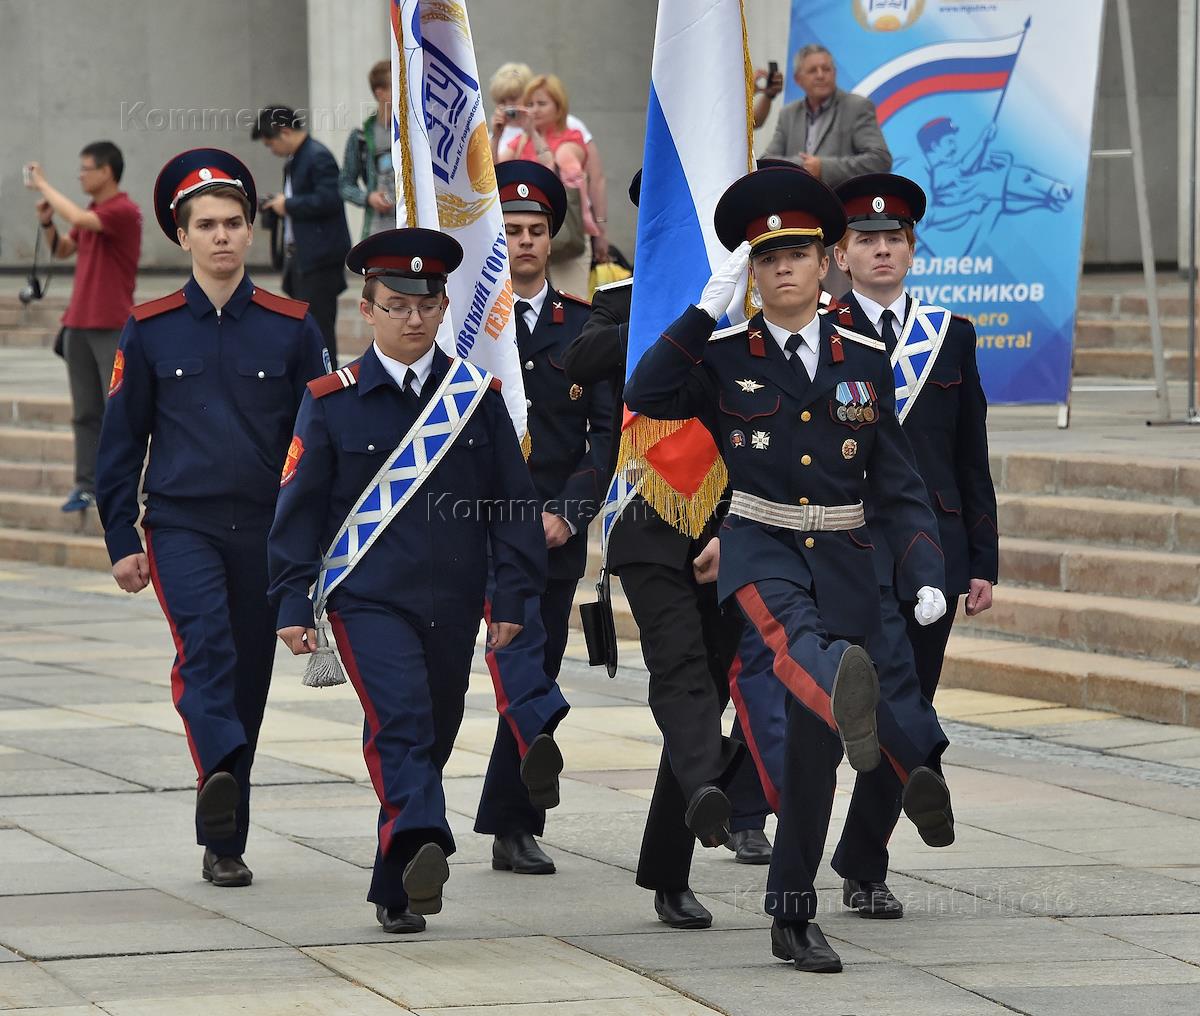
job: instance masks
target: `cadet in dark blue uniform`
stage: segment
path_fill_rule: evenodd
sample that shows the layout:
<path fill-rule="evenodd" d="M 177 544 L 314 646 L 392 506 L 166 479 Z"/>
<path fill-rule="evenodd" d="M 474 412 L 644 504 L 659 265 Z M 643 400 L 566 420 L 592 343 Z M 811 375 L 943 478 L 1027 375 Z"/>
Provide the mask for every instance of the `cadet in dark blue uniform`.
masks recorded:
<path fill-rule="evenodd" d="M 603 501 L 612 437 L 612 395 L 608 383 L 583 386 L 571 382 L 564 373 L 565 351 L 586 323 L 590 307 L 584 299 L 555 291 L 546 280 L 546 268 L 551 239 L 566 218 L 566 191 L 554 172 L 534 162 L 518 160 L 497 165 L 497 180 L 504 217 L 515 303 L 514 315 L 528 409 L 529 468 L 541 506 L 549 558 L 548 580 L 538 603 L 531 600 L 523 632 L 507 648 L 487 654 L 501 715 L 475 823 L 476 832 L 493 834 L 493 868 L 527 874 L 553 874 L 555 865 L 533 838 L 544 831 L 545 807 L 557 804 L 557 783 L 531 796 L 520 770 L 528 743 L 508 713 L 516 689 L 536 690 L 556 680 L 565 649 L 574 591 L 586 568 L 587 527 Z"/>
<path fill-rule="evenodd" d="M 446 818 L 441 775 L 462 719 L 476 637 L 484 609 L 490 545 L 494 586 L 488 619 L 489 649 L 503 649 L 519 631 L 545 580 L 545 539 L 531 481 L 495 379 L 444 353 L 433 342 L 446 309 L 445 278 L 462 260 L 462 249 L 452 237 L 425 229 L 378 232 L 351 250 L 347 265 L 366 278 L 359 310 L 374 332 L 374 343 L 359 360 L 310 384 L 300 409 L 270 539 L 271 596 L 278 604 L 278 633 L 294 653 L 311 652 L 316 640 L 311 585 L 328 608 L 340 655 L 364 709 L 364 755 L 380 804 L 377 852 L 369 895 L 385 932 L 423 931 L 425 914 L 438 913 L 454 842 Z M 564 709 L 560 695 L 547 707 L 543 697 L 530 696 L 516 709 L 531 741 L 537 741 L 536 724 Z"/>
<path fill-rule="evenodd" d="M 242 860 L 249 826 L 250 772 L 270 681 L 274 652 L 274 617 L 267 600 L 266 539 L 278 490 L 278 476 L 305 383 L 323 373 L 323 340 L 305 305 L 258 289 L 243 269 L 256 208 L 255 186 L 247 168 L 231 154 L 210 148 L 177 155 L 161 171 L 153 192 L 157 218 L 164 233 L 192 255 L 192 276 L 182 290 L 133 309 L 116 356 L 98 456 L 98 503 L 114 575 L 121 588 L 136 593 L 153 581 L 176 647 L 171 689 L 198 773 L 197 840 L 205 846 L 202 875 L 218 886 L 247 886 L 253 876 Z M 138 494 L 148 440 L 151 454 L 145 476 L 145 553 L 136 528 L 141 512 Z"/>
<path fill-rule="evenodd" d="M 883 628 L 866 645 L 879 668 L 883 694 L 918 695 L 932 702 L 960 596 L 967 593 L 966 611 L 970 616 L 989 608 L 998 560 L 995 493 L 989 470 L 985 399 L 976 365 L 974 328 L 966 320 L 906 296 L 903 285 L 913 258 L 915 224 L 921 220 L 927 200 L 919 185 L 894 174 L 873 174 L 849 180 L 836 191 L 846 207 L 849 227 L 834 254 L 854 285 L 839 316 L 858 332 L 882 338 L 893 362 L 898 411 L 937 520 L 945 561 L 948 610 L 941 619 L 925 627 L 914 622 L 911 601 L 896 598 L 893 561 L 877 540 L 877 562 L 883 607 Z M 899 918 L 904 908 L 886 886 L 887 843 L 901 811 L 901 786 L 893 769 L 882 766 L 857 778 L 842 837 L 831 864 L 844 878 L 844 902 L 867 918 Z"/>
<path fill-rule="evenodd" d="M 660 419 L 699 418 L 710 429 L 726 461 L 732 489 L 729 515 L 722 525 L 717 594 L 737 601 L 748 622 L 730 685 L 769 799 L 780 817 L 767 887 L 766 910 L 773 916 L 772 953 L 806 971 L 840 971 L 841 962 L 812 920 L 816 912 L 815 877 L 827 831 L 842 746 L 855 770 L 868 771 L 880 763 L 880 745 L 907 777 L 906 806 L 917 824 L 944 819 L 950 802 L 941 778 L 924 763 L 940 754 L 945 738 L 936 722 L 919 724 L 879 702 L 876 672 L 860 643 L 879 628 L 880 604 L 863 504 L 869 502 L 882 520 L 875 536 L 887 539 L 897 557 L 897 574 L 927 623 L 944 610 L 944 572 L 934 519 L 895 414 L 891 371 L 880 342 L 840 329 L 816 307 L 828 260 L 823 249 L 843 234 L 846 218 L 835 196 L 820 181 L 794 170 L 765 168 L 735 182 L 718 203 L 715 220 L 718 237 L 734 254 L 712 277 L 696 306 L 688 309 L 643 356 L 624 391 L 630 409 Z M 749 259 L 764 311 L 746 323 L 713 337 L 714 323 L 726 312 Z"/>

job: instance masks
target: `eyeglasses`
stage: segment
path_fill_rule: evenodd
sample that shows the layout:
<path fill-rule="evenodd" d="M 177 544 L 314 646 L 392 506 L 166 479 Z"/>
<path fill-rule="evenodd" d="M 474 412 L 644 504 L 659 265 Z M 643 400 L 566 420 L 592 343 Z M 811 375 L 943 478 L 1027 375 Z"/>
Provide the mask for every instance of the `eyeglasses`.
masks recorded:
<path fill-rule="evenodd" d="M 442 309 L 442 303 L 438 301 L 425 301 L 415 305 L 408 305 L 388 306 L 373 302 L 373 306 L 385 312 L 390 319 L 401 321 L 409 320 L 414 312 L 424 319 L 434 318 Z"/>

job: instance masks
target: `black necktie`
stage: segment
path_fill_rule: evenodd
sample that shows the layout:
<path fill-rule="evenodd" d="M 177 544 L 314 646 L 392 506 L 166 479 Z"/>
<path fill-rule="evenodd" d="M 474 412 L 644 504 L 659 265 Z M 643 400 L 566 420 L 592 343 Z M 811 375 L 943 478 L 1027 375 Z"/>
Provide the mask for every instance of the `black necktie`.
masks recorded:
<path fill-rule="evenodd" d="M 525 320 L 525 314 L 532 310 L 532 306 L 528 301 L 516 301 L 515 307 L 516 311 L 516 332 L 518 340 L 531 338 L 531 332 Z"/>
<path fill-rule="evenodd" d="M 895 316 L 892 310 L 888 309 L 883 312 L 880 325 L 880 331 L 881 337 L 884 342 L 889 353 L 893 351 L 897 342 L 897 338 L 893 323 Z"/>
<path fill-rule="evenodd" d="M 415 371 L 410 368 L 407 368 L 401 390 L 405 394 L 414 397 L 418 397 L 416 386 L 417 375 Z"/>
<path fill-rule="evenodd" d="M 803 336 L 799 333 L 792 333 L 785 342 L 785 351 L 789 354 L 789 358 L 797 354 L 797 351 L 804 340 Z"/>

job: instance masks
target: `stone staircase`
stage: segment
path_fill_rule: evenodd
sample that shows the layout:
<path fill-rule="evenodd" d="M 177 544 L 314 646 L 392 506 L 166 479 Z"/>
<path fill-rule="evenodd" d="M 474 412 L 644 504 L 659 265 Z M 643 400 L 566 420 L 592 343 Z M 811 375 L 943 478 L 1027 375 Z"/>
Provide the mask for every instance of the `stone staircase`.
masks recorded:
<path fill-rule="evenodd" d="M 1123 276 L 1090 275 L 1084 277 L 1079 299 L 1074 358 L 1074 377 L 1079 378 L 1116 378 L 1132 380 L 1154 380 L 1154 367 L 1146 296 L 1140 285 L 1140 276 L 1128 291 L 1122 285 Z M 1160 281 L 1159 309 L 1164 343 L 1164 361 L 1168 380 L 1183 380 L 1187 375 L 1188 303 L 1185 290 L 1165 276 Z"/>

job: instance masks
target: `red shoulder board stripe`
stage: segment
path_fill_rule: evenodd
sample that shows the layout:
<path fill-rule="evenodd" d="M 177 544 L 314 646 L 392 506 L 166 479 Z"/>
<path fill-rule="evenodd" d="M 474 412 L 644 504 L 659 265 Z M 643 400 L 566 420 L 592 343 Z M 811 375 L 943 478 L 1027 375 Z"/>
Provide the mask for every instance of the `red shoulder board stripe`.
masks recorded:
<path fill-rule="evenodd" d="M 131 312 L 134 319 L 140 322 L 185 305 L 186 299 L 184 292 L 180 289 L 166 296 L 134 306 Z"/>
<path fill-rule="evenodd" d="M 356 361 L 348 366 L 310 381 L 307 386 L 314 398 L 318 399 L 337 391 L 353 386 L 357 383 L 360 369 L 360 361 Z"/>
<path fill-rule="evenodd" d="M 493 376 L 490 380 L 489 387 L 493 390 L 498 392 L 502 390 L 502 382 L 500 378 Z"/>
<path fill-rule="evenodd" d="M 570 300 L 585 307 L 591 308 L 591 302 L 587 299 L 581 296 L 575 295 L 567 292 L 559 291 L 559 295 L 563 298 Z"/>
<path fill-rule="evenodd" d="M 971 319 L 963 315 L 951 312 L 951 317 L 962 321 L 969 324 L 972 324 Z"/>
<path fill-rule="evenodd" d="M 252 294 L 251 300 L 267 309 L 285 316 L 299 320 L 303 319 L 308 309 L 308 303 L 277 295 L 266 290 L 256 287 Z"/>

